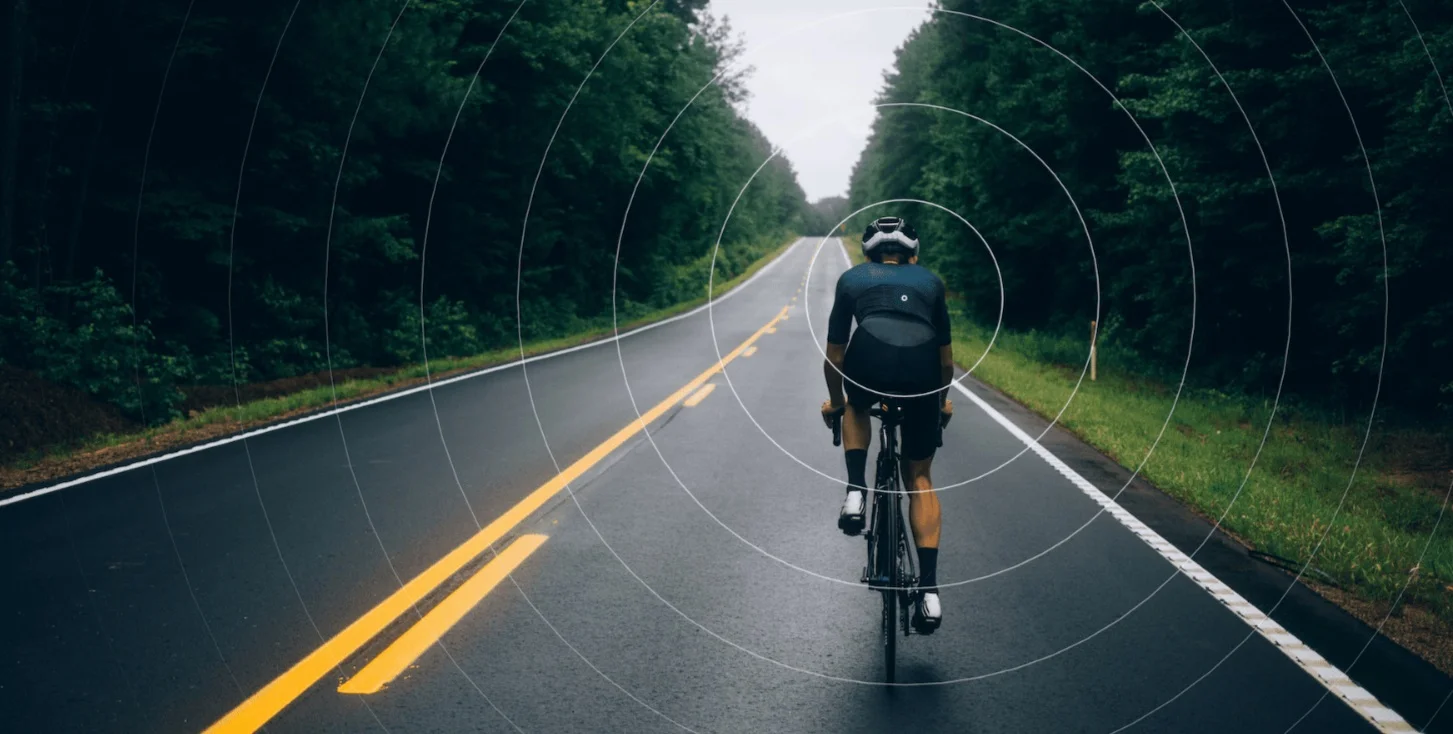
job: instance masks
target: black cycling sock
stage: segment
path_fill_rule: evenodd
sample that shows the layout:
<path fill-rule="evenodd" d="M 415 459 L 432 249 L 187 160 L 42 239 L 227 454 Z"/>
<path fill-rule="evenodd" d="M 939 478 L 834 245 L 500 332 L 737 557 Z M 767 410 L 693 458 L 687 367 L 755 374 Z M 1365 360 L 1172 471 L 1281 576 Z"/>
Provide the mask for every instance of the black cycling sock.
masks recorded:
<path fill-rule="evenodd" d="M 850 449 L 845 451 L 845 455 L 849 486 L 846 490 L 861 489 L 866 487 L 865 475 L 867 456 L 867 449 Z"/>
<path fill-rule="evenodd" d="M 936 591 L 936 569 L 938 553 L 938 548 L 918 548 L 918 556 L 920 568 L 919 588 L 923 591 Z"/>

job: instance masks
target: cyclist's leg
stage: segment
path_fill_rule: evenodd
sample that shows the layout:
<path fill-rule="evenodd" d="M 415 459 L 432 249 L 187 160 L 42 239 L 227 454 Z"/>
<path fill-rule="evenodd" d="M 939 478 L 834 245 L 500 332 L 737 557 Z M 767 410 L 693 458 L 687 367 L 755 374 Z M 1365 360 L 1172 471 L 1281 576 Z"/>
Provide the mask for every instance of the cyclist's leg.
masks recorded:
<path fill-rule="evenodd" d="M 933 489 L 931 474 L 932 461 L 939 441 L 938 405 L 936 395 L 913 400 L 907 407 L 902 428 L 901 468 L 910 504 L 909 517 L 916 545 L 921 550 L 938 548 L 941 529 L 941 514 L 938 498 Z M 928 580 L 933 581 L 933 569 L 929 567 Z"/>
<path fill-rule="evenodd" d="M 904 460 L 905 484 L 909 492 L 909 517 L 916 545 L 920 548 L 938 549 L 941 530 L 941 512 L 938 498 L 933 488 L 931 476 L 932 457 L 921 460 Z"/>
<path fill-rule="evenodd" d="M 871 443 L 872 429 L 870 415 L 871 407 L 881 399 L 881 395 L 869 388 L 881 382 L 885 367 L 891 367 L 891 362 L 884 359 L 892 356 L 881 343 L 862 329 L 854 333 L 844 356 L 844 381 L 845 405 L 842 429 L 842 440 L 849 478 L 849 492 L 855 487 L 863 488 L 867 486 L 865 476 L 867 453 Z"/>
<path fill-rule="evenodd" d="M 878 398 L 873 393 L 862 386 L 862 381 L 873 381 L 877 363 L 874 353 L 874 340 L 867 338 L 856 338 L 849 345 L 845 356 L 843 385 L 845 402 L 842 424 L 842 442 L 845 452 L 866 451 L 871 443 L 871 424 L 869 411 Z"/>
<path fill-rule="evenodd" d="M 846 380 L 844 384 L 845 399 L 844 412 L 842 420 L 842 443 L 847 460 L 850 485 L 862 488 L 867 485 L 863 476 L 867 450 L 871 443 L 872 431 L 870 411 L 876 397 L 872 393 Z"/>
<path fill-rule="evenodd" d="M 866 450 L 870 447 L 872 432 L 869 411 L 871 406 L 857 407 L 851 401 L 847 401 L 845 405 L 842 426 L 842 441 L 845 451 Z"/>
<path fill-rule="evenodd" d="M 871 424 L 870 417 L 871 397 L 863 394 L 861 389 L 849 382 L 844 384 L 846 397 L 842 422 L 842 441 L 848 477 L 847 493 L 840 511 L 838 525 L 847 535 L 856 535 L 862 530 L 866 520 L 866 479 L 865 474 L 868 448 L 871 441 Z"/>
<path fill-rule="evenodd" d="M 903 439 L 902 466 L 905 487 L 909 493 L 909 520 L 914 536 L 919 564 L 919 592 L 914 614 L 915 627 L 922 633 L 929 633 L 941 623 L 942 612 L 937 590 L 937 564 L 941 527 L 941 512 L 938 498 L 932 484 L 931 467 L 939 436 L 937 396 L 915 402 L 905 420 L 902 430 Z"/>

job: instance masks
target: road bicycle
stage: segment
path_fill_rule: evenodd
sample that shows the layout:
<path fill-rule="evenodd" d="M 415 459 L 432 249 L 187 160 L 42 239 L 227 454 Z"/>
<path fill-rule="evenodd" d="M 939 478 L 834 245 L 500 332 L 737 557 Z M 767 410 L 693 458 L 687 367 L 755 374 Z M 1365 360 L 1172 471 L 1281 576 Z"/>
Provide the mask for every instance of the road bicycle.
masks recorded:
<path fill-rule="evenodd" d="M 904 407 L 900 402 L 889 399 L 873 405 L 869 415 L 880 420 L 880 449 L 877 459 L 874 484 L 864 536 L 867 542 L 867 560 L 861 580 L 869 590 L 880 592 L 882 600 L 881 628 L 885 682 L 894 683 L 896 679 L 896 651 L 898 631 L 905 637 L 913 633 L 910 620 L 912 600 L 910 592 L 918 583 L 917 550 L 913 543 L 907 515 L 902 508 L 904 494 L 898 453 L 899 429 L 903 421 Z M 834 446 L 841 445 L 841 414 L 832 421 Z"/>

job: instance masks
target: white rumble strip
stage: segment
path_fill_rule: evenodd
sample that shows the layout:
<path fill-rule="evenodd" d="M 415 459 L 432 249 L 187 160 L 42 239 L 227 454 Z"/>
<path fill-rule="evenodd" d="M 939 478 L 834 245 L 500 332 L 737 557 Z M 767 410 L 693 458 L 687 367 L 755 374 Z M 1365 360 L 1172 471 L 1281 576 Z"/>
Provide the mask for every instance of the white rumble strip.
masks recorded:
<path fill-rule="evenodd" d="M 1380 703 L 1375 697 L 1289 632 L 1115 502 L 1003 415 L 959 383 L 954 386 L 988 415 L 1026 445 L 1118 521 L 1143 540 L 1191 580 L 1209 593 L 1343 701 L 1383 732 L 1411 733 L 1417 731 L 1398 714 Z"/>
<path fill-rule="evenodd" d="M 954 387 L 1090 498 L 1194 582 L 1209 593 L 1338 697 L 1382 732 L 1414 733 L 1418 731 L 1394 711 L 1383 705 L 1370 693 L 1352 681 L 1347 675 L 1301 641 L 1110 498 L 993 407 L 956 381 Z M 851 265 L 846 249 L 842 248 L 844 259 Z"/>

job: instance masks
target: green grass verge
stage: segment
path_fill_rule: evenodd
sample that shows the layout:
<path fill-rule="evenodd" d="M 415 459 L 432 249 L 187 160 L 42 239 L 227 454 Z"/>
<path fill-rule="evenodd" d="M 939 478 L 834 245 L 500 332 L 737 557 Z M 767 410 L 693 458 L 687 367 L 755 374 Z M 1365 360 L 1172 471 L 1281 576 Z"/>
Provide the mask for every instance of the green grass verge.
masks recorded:
<path fill-rule="evenodd" d="M 847 235 L 841 237 L 845 248 L 853 265 L 860 264 L 866 262 L 866 258 L 863 254 L 861 248 L 862 244 L 861 235 Z"/>
<path fill-rule="evenodd" d="M 1453 620 L 1453 516 L 1429 539 L 1443 504 L 1448 480 L 1408 480 L 1399 463 L 1403 446 L 1436 444 L 1440 439 L 1431 429 L 1374 427 L 1378 440 L 1364 457 L 1349 491 L 1348 480 L 1362 444 L 1365 424 L 1345 423 L 1282 404 L 1248 481 L 1242 484 L 1271 418 L 1271 401 L 1201 389 L 1185 391 L 1175 405 L 1175 388 L 1133 375 L 1128 355 L 1099 355 L 1097 381 L 1085 379 L 1059 423 L 1131 470 L 1142 464 L 1170 414 L 1170 421 L 1142 472 L 1150 482 L 1208 517 L 1223 518 L 1223 527 L 1253 548 L 1301 564 L 1312 558 L 1313 580 L 1322 575 L 1362 598 L 1390 602 L 1413 577 L 1404 601 L 1427 603 L 1443 620 Z M 1060 412 L 1083 368 L 1087 342 L 1032 333 L 1002 333 L 974 375 L 1048 419 Z M 992 333 L 959 320 L 955 334 L 955 360 L 971 365 L 984 350 Z"/>
<path fill-rule="evenodd" d="M 572 335 L 526 343 L 523 348 L 509 347 L 464 357 L 447 357 L 401 367 L 397 371 L 371 378 L 346 380 L 329 387 L 310 388 L 286 395 L 246 402 L 240 405 L 218 406 L 157 426 L 134 432 L 96 435 L 76 445 L 49 448 L 40 455 L 26 457 L 12 463 L 10 468 L 24 470 L 47 463 L 63 464 L 82 455 L 128 444 L 149 444 L 200 432 L 220 424 L 239 430 L 261 426 L 277 419 L 385 393 L 395 389 L 422 382 L 428 377 L 434 379 L 515 361 L 524 356 L 533 356 L 610 337 L 617 331 L 605 317 L 601 325 Z M 712 297 L 719 297 L 744 282 L 787 250 L 797 238 L 793 237 L 759 258 L 735 277 L 715 284 L 710 293 L 638 316 L 620 325 L 619 330 L 623 332 L 680 314 L 705 304 Z"/>

